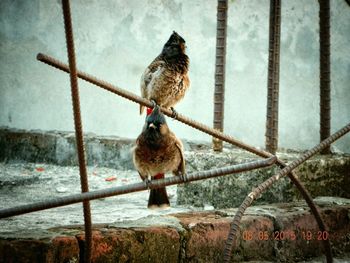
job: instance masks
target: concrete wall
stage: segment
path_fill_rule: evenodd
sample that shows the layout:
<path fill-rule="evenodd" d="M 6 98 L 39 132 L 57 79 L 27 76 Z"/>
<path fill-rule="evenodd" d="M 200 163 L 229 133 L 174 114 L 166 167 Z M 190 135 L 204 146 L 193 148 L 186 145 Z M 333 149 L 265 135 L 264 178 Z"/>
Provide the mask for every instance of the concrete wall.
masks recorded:
<path fill-rule="evenodd" d="M 173 30 L 178 31 L 186 40 L 191 61 L 190 74 L 192 85 L 184 100 L 177 107 L 177 111 L 212 126 L 216 19 L 216 1 L 179 1 L 150 0 L 144 1 L 98 0 L 77 0 L 71 2 L 78 68 L 102 79 L 139 94 L 139 79 L 144 69 L 159 52 Z M 0 59 L 0 126 L 24 129 L 59 130 L 73 131 L 72 110 L 68 75 L 36 61 L 36 53 L 42 52 L 67 62 L 63 23 L 60 1 L 35 0 L 31 1 L 17 1 L 1 0 L 0 5 Z M 264 146 L 264 132 L 265 128 L 268 44 L 269 0 L 242 1 L 229 2 L 227 78 L 225 110 L 225 132 L 256 146 Z M 307 149 L 319 141 L 319 82 L 318 1 L 283 1 L 282 9 L 280 99 L 280 147 Z M 82 115 L 85 132 L 93 132 L 100 135 L 117 135 L 134 139 L 142 128 L 144 117 L 139 117 L 137 105 L 80 81 Z M 344 0 L 331 0 L 332 102 L 332 132 L 338 129 L 350 121 L 350 33 L 350 8 Z M 174 121 L 169 121 L 170 126 L 179 137 L 188 139 L 211 140 L 208 136 Z M 348 134 L 335 145 L 343 151 L 350 151 L 350 137 Z"/>

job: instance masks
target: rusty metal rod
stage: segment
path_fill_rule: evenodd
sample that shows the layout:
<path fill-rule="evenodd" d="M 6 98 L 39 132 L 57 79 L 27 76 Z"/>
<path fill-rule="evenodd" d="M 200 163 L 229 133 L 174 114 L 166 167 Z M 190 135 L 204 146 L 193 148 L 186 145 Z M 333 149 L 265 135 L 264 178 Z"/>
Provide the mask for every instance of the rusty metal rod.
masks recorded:
<path fill-rule="evenodd" d="M 317 153 L 328 147 L 332 143 L 350 131 L 350 123 L 341 129 L 308 151 L 303 155 L 299 158 L 288 165 L 275 175 L 271 177 L 262 183 L 253 190 L 245 199 L 239 208 L 237 212 L 231 225 L 231 230 L 229 235 L 227 241 L 224 252 L 224 262 L 230 262 L 231 253 L 237 237 L 237 231 L 242 217 L 246 209 L 251 205 L 253 201 L 272 185 L 275 182 L 284 177 L 301 164 L 310 158 Z M 327 262 L 332 262 L 332 258 L 327 257 Z"/>
<path fill-rule="evenodd" d="M 279 82 L 280 40 L 281 11 L 281 0 L 270 0 L 270 11 L 269 34 L 269 49 L 268 72 L 268 88 L 267 105 L 266 120 L 265 147 L 268 152 L 275 154 L 277 150 L 278 146 L 278 111 L 279 89 Z"/>
<path fill-rule="evenodd" d="M 221 140 L 229 143 L 262 157 L 267 158 L 273 156 L 271 153 L 255 148 L 217 130 L 209 127 L 184 116 L 184 115 L 178 113 L 176 117 L 177 120 L 188 125 L 189 126 L 208 134 Z M 98 79 L 90 75 L 80 71 L 78 71 L 78 76 L 86 81 L 113 93 L 132 101 L 150 108 L 153 107 L 152 103 L 146 99 L 140 97 L 135 94 Z M 292 172 L 288 175 L 306 201 L 317 222 L 321 231 L 325 230 L 325 226 L 315 204 L 314 203 L 309 193 L 298 179 L 294 172 Z M 49 56 L 40 53 L 36 56 L 38 60 L 63 71 L 69 73 L 69 69 L 67 65 Z M 173 112 L 165 108 L 161 108 L 162 112 L 169 117 L 173 117 Z M 284 167 L 287 165 L 282 160 L 278 159 L 276 160 L 280 167 Z M 325 240 L 324 242 L 326 242 L 330 248 L 329 240 Z"/>
<path fill-rule="evenodd" d="M 73 109 L 75 131 L 77 150 L 80 174 L 81 192 L 88 192 L 89 190 L 87 173 L 86 166 L 84 147 L 82 124 L 81 118 L 79 94 L 77 73 L 73 33 L 71 15 L 70 8 L 70 4 L 69 0 L 62 0 L 62 7 L 63 11 L 65 32 L 67 49 L 69 63 L 70 75 L 71 90 Z M 83 204 L 84 224 L 85 232 L 84 255 L 84 262 L 87 263 L 91 262 L 92 246 L 92 228 L 90 204 L 89 201 L 84 201 Z"/>
<path fill-rule="evenodd" d="M 225 83 L 226 53 L 227 31 L 227 22 L 228 4 L 228 0 L 217 0 L 217 19 L 216 42 L 216 50 L 215 67 L 214 102 L 214 106 L 213 127 L 218 130 L 223 131 L 224 125 L 224 112 L 225 90 Z M 213 149 L 216 151 L 222 151 L 223 147 L 223 142 L 219 140 L 215 137 L 213 137 Z"/>
<path fill-rule="evenodd" d="M 276 161 L 276 157 L 269 157 L 271 158 L 240 164 L 238 164 L 226 167 L 204 171 L 194 172 L 186 176 L 186 180 L 184 182 L 182 177 L 176 176 L 163 179 L 149 181 L 148 187 L 145 182 L 136 183 L 123 186 L 104 189 L 100 190 L 81 193 L 39 202 L 0 210 L 0 218 L 4 218 L 47 209 L 68 205 L 89 200 L 91 200 L 130 193 L 150 189 L 163 187 L 178 184 L 201 180 L 231 174 L 243 172 L 259 168 L 267 167 L 273 165 Z"/>
<path fill-rule="evenodd" d="M 320 54 L 320 142 L 330 136 L 331 124 L 331 89 L 330 84 L 331 80 L 330 53 L 330 0 L 319 0 L 319 32 Z M 326 147 L 321 153 L 324 154 L 330 154 L 330 147 Z"/>
<path fill-rule="evenodd" d="M 246 150 L 264 158 L 272 156 L 271 154 L 264 151 L 251 146 L 240 141 L 232 137 L 210 127 L 202 124 L 187 117 L 179 113 L 176 115 L 176 120 L 184 123 L 196 129 L 222 140 Z M 100 80 L 93 76 L 77 70 L 78 77 L 88 82 L 127 99 L 140 104 L 147 107 L 152 108 L 153 104 L 148 100 L 141 97 L 133 93 L 126 90 L 120 88 L 105 81 Z M 42 62 L 61 70 L 69 74 L 69 67 L 65 64 L 52 57 L 40 53 L 37 55 L 37 59 Z M 170 110 L 162 107 L 161 110 L 164 114 L 170 117 L 173 117 L 173 112 Z"/>

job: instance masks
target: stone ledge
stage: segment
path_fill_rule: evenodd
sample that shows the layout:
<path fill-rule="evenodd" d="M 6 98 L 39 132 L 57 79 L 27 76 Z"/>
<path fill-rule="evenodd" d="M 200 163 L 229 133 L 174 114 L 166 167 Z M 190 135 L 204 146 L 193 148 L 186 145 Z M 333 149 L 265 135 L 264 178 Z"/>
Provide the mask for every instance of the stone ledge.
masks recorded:
<path fill-rule="evenodd" d="M 162 225 L 152 224 L 155 218 L 149 217 L 132 222 L 113 224 L 95 225 L 93 231 L 94 247 L 92 257 L 93 262 L 192 262 L 220 262 L 224 246 L 235 209 L 184 213 L 164 216 Z M 296 203 L 249 207 L 241 222 L 237 248 L 233 255 L 235 262 L 250 261 L 294 262 L 307 260 L 322 255 L 323 248 L 318 233 L 318 229 L 313 217 L 309 214 L 308 209 L 301 201 Z M 78 262 L 81 257 L 84 241 L 84 237 L 81 226 L 68 226 L 64 228 L 47 229 L 44 235 L 29 232 L 24 237 L 15 233 L 5 235 L 0 233 L 0 262 L 51 262 Z M 341 256 L 350 252 L 350 199 L 324 198 L 316 201 L 329 231 L 322 237 L 329 237 L 335 256 Z"/>
<path fill-rule="evenodd" d="M 236 207 L 240 205 L 246 195 L 255 187 L 278 172 L 280 169 L 273 165 L 272 167 L 255 170 L 242 173 L 213 178 L 206 180 L 194 182 L 182 185 L 178 185 L 178 204 L 182 205 L 203 207 L 208 205 L 217 208 L 223 208 Z M 350 198 L 350 155 L 344 154 L 325 155 L 324 156 L 318 155 L 308 160 L 296 169 L 296 174 L 309 192 L 313 197 L 322 196 L 334 196 L 346 198 Z M 257 157 L 248 155 L 237 150 L 226 150 L 225 152 L 217 154 L 208 151 L 198 152 L 188 152 L 186 156 L 187 163 L 191 164 L 195 163 L 198 170 L 211 169 L 224 166 L 230 164 L 241 163 L 256 160 Z M 266 204 L 280 202 L 289 202 L 301 199 L 299 192 L 286 176 L 274 184 L 256 200 L 256 204 Z M 287 163 L 291 162 L 299 157 L 301 153 L 277 153 L 278 157 Z"/>
<path fill-rule="evenodd" d="M 61 165 L 77 165 L 76 158 L 74 133 L 59 132 L 27 131 L 1 128 L 0 133 L 0 161 L 10 162 L 17 161 L 55 163 Z M 178 187 L 177 197 L 177 204 L 182 205 L 203 207 L 208 205 L 217 208 L 237 207 L 253 188 L 277 172 L 279 168 L 273 167 L 201 181 L 189 183 Z M 313 197 L 322 196 L 333 196 L 350 198 L 350 154 L 333 154 L 324 156 L 316 156 L 301 165 L 297 171 L 299 177 Z M 135 170 L 132 162 L 131 149 L 135 140 L 115 137 L 99 136 L 92 134 L 84 134 L 87 156 L 87 164 L 90 166 L 109 167 L 120 170 Z M 187 172 L 207 170 L 234 164 L 247 162 L 260 159 L 254 155 L 226 144 L 224 151 L 219 153 L 213 152 L 208 144 L 184 141 L 185 149 L 186 168 Z M 288 178 L 281 180 L 270 188 L 257 200 L 257 204 L 265 204 L 279 202 L 290 202 L 301 198 L 297 191 Z M 287 163 L 298 158 L 301 153 L 289 150 L 277 153 L 279 157 Z"/>
<path fill-rule="evenodd" d="M 0 128 L 0 161 L 20 161 L 57 164 L 62 165 L 78 165 L 77 159 L 75 136 L 74 132 L 44 131 L 29 131 L 4 128 Z M 118 169 L 133 169 L 130 149 L 134 142 L 133 140 L 112 136 L 98 136 L 89 133 L 84 135 L 85 149 L 87 153 L 86 160 L 88 165 L 97 165 L 107 167 L 112 167 Z"/>

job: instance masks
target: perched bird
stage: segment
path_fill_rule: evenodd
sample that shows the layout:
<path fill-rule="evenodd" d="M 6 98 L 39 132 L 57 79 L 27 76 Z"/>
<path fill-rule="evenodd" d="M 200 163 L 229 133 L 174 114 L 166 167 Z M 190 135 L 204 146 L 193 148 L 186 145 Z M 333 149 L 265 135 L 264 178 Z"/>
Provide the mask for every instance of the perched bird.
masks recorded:
<path fill-rule="evenodd" d="M 173 32 L 169 39 L 165 44 L 161 52 L 146 69 L 141 78 L 141 96 L 152 101 L 153 103 L 163 107 L 172 109 L 175 118 L 176 114 L 173 106 L 184 97 L 186 91 L 190 85 L 190 81 L 188 75 L 189 59 L 185 52 L 186 47 L 184 39 L 174 31 Z M 140 114 L 143 114 L 144 106 L 140 105 Z"/>
<path fill-rule="evenodd" d="M 183 154 L 183 147 L 182 143 L 169 128 L 166 122 L 165 117 L 160 111 L 159 106 L 156 105 L 151 114 L 146 117 L 146 121 L 141 134 L 138 137 L 136 141 L 136 146 L 133 152 L 133 160 L 135 167 L 138 171 L 142 179 L 147 182 L 149 177 L 153 180 L 163 178 L 165 173 L 171 172 L 175 175 L 185 176 L 185 162 Z M 166 190 L 166 188 L 159 188 L 157 189 L 151 189 L 148 204 L 148 208 L 159 207 L 165 207 L 170 205 Z"/>

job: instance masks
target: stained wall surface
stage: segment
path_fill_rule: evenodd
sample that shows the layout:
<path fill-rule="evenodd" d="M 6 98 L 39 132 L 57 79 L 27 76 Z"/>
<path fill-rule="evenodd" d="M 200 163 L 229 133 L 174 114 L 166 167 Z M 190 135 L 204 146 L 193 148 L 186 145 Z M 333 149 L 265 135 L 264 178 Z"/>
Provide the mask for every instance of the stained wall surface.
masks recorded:
<path fill-rule="evenodd" d="M 71 2 L 78 68 L 125 89 L 139 94 L 139 81 L 144 69 L 159 52 L 174 29 L 185 38 L 191 63 L 190 68 L 191 87 L 183 101 L 176 106 L 177 111 L 212 126 L 213 108 L 216 20 L 216 0 L 207 1 L 121 0 L 77 0 Z M 31 1 L 3 0 L 0 4 L 0 125 L 12 128 L 69 131 L 74 130 L 68 75 L 37 61 L 36 56 L 39 51 L 66 62 L 67 58 L 60 1 L 35 0 Z M 266 119 L 269 1 L 254 0 L 250 1 L 235 0 L 229 2 L 227 65 L 225 111 L 225 132 L 247 143 L 260 147 L 264 146 L 265 123 Z M 283 1 L 282 10 L 281 45 L 279 146 L 297 149 L 308 149 L 319 142 L 319 82 L 318 1 L 298 1 Z M 145 116 L 139 116 L 137 105 L 84 82 L 79 81 L 84 131 L 104 135 L 115 135 L 135 139 L 142 127 Z M 333 0 L 331 4 L 331 59 L 332 131 L 339 129 L 350 121 L 350 8 L 344 0 Z M 170 119 L 169 126 L 179 137 L 191 140 L 212 140 L 208 136 Z M 350 135 L 336 142 L 336 148 L 350 153 Z"/>

